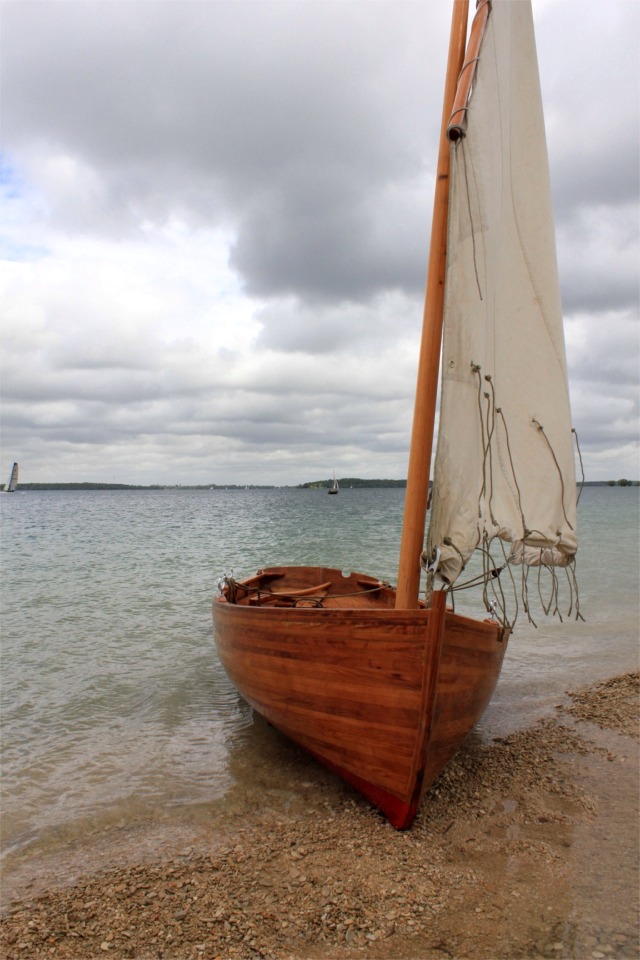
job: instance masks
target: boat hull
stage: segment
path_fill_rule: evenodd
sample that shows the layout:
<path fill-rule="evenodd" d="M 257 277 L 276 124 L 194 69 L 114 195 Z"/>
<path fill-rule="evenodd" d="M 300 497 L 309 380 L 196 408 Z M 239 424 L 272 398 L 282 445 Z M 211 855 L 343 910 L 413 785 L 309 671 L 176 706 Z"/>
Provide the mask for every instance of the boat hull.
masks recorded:
<path fill-rule="evenodd" d="M 214 635 L 221 662 L 238 691 L 257 712 L 367 796 L 398 829 L 411 825 L 421 798 L 475 724 L 489 702 L 498 679 L 506 645 L 505 633 L 496 623 L 474 621 L 445 610 L 445 595 L 436 592 L 432 609 L 395 610 L 393 589 L 368 577 L 322 568 L 270 568 L 213 603 Z"/>

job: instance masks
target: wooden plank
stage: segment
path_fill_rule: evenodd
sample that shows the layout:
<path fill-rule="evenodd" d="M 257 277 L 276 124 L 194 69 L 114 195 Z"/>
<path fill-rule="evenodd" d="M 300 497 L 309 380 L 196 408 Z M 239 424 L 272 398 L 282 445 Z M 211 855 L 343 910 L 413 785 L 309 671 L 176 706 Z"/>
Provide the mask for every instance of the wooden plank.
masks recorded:
<path fill-rule="evenodd" d="M 290 609 L 227 603 L 224 599 L 214 602 L 215 639 L 222 663 L 242 696 L 275 726 L 343 776 L 382 808 L 398 828 L 410 825 L 421 795 L 448 761 L 481 714 L 496 684 L 506 643 L 497 624 L 473 621 L 445 610 L 445 595 L 437 592 L 432 610 L 400 611 L 391 606 L 341 609 Z M 333 570 L 292 568 L 291 575 L 284 573 L 278 588 L 288 588 L 290 584 L 325 584 L 329 571 L 348 594 L 353 580 Z"/>

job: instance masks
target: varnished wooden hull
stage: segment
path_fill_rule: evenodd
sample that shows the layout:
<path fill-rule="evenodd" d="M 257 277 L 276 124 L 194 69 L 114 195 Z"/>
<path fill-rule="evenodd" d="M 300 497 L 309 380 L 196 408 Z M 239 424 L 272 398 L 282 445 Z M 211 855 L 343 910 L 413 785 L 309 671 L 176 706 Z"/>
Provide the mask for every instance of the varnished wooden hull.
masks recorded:
<path fill-rule="evenodd" d="M 345 579 L 339 571 L 317 568 L 282 568 L 270 568 L 238 588 L 232 603 L 223 595 L 213 603 L 214 636 L 222 664 L 241 695 L 274 726 L 306 749 L 356 787 L 380 808 L 394 826 L 404 829 L 411 824 L 421 798 L 480 717 L 490 699 L 498 679 L 507 639 L 498 624 L 471 620 L 444 610 L 444 594 L 436 593 L 433 609 L 395 610 L 393 589 L 358 574 Z"/>

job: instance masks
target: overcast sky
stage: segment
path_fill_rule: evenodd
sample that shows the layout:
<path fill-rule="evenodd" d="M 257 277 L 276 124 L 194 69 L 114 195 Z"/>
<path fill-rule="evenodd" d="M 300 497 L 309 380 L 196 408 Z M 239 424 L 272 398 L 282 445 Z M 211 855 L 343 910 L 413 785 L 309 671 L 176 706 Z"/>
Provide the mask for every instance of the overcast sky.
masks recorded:
<path fill-rule="evenodd" d="M 0 219 L 3 406 L 2 479 L 17 458 L 24 482 L 50 480 L 143 483 L 297 483 L 330 475 L 405 478 L 427 255 L 450 8 L 448 0 L 307 0 L 243 2 L 9 0 L 2 5 L 2 183 Z M 638 279 L 639 3 L 633 0 L 533 0 L 550 155 L 573 411 L 588 479 L 638 478 Z"/>

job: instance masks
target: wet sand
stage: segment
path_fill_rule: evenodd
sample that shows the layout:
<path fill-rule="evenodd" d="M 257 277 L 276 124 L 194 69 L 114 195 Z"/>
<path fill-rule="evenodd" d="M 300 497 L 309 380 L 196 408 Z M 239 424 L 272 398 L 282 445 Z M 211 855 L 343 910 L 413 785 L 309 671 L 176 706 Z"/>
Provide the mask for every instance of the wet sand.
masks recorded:
<path fill-rule="evenodd" d="M 583 691 L 573 691 L 552 717 L 488 744 L 472 737 L 427 796 L 412 830 L 398 834 L 364 801 L 312 762 L 295 755 L 304 779 L 300 802 L 256 810 L 251 822 L 230 822 L 224 836 L 210 831 L 206 818 L 182 826 L 115 829 L 53 855 L 22 859 L 3 878 L 2 956 L 7 959 L 39 957 L 74 958 L 261 958 L 277 960 L 328 960 L 361 957 L 395 960 L 558 958 L 635 960 L 639 955 L 638 924 L 638 735 L 639 677 L 630 673 Z"/>

